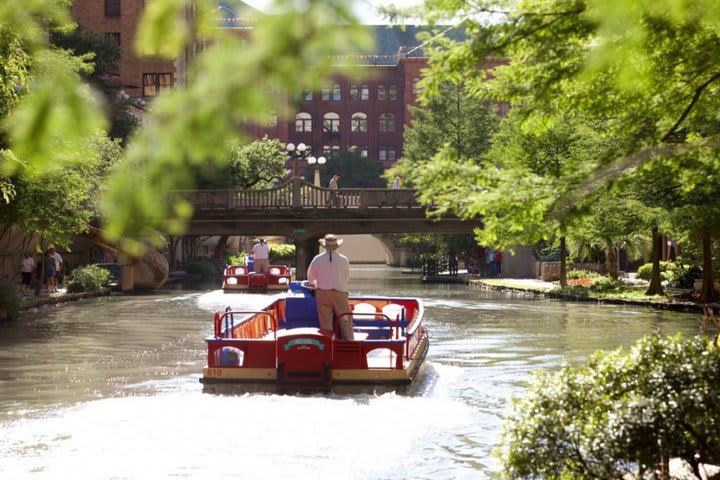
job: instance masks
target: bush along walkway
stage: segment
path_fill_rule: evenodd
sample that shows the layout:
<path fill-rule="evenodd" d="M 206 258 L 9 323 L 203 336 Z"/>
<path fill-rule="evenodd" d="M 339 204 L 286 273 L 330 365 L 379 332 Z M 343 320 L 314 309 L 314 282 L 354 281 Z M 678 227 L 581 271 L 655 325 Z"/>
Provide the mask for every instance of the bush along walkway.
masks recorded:
<path fill-rule="evenodd" d="M 666 297 L 659 296 L 645 297 L 644 292 L 647 287 L 627 285 L 604 291 L 596 291 L 585 286 L 577 285 L 562 288 L 555 283 L 531 279 L 508 279 L 496 278 L 494 279 L 470 279 L 470 285 L 481 288 L 508 291 L 561 300 L 637 306 L 676 311 L 697 312 L 703 313 L 706 308 L 710 308 L 716 311 L 720 311 L 720 304 L 713 304 L 707 305 L 693 300 L 691 295 L 686 292 L 671 291 Z"/>

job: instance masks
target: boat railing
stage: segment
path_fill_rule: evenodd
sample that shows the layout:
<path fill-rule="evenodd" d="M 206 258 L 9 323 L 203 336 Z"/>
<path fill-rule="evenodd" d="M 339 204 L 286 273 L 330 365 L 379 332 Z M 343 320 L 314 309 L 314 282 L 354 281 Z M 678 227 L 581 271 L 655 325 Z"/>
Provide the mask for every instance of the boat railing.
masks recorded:
<path fill-rule="evenodd" d="M 260 339 L 272 331 L 276 339 L 278 322 L 275 313 L 268 311 L 237 311 L 231 310 L 229 306 L 222 315 L 219 311 L 215 313 L 214 332 L 216 339 L 225 338 L 248 339 L 255 338 Z M 235 326 L 235 315 L 239 315 L 243 316 Z"/>

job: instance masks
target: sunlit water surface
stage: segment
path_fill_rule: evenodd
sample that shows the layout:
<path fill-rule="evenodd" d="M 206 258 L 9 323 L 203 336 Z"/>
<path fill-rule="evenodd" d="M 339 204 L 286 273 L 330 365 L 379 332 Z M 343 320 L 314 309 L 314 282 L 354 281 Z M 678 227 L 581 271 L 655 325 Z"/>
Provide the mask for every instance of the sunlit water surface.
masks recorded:
<path fill-rule="evenodd" d="M 270 479 L 492 479 L 499 468 L 491 453 L 497 446 L 502 417 L 507 413 L 510 395 L 521 394 L 532 372 L 582 360 L 595 350 L 627 346 L 648 332 L 696 334 L 699 326 L 699 315 L 518 297 L 502 292 L 487 292 L 459 285 L 421 285 L 417 277 L 387 267 L 354 267 L 351 294 L 418 296 L 424 300 L 431 345 L 425 368 L 413 388 L 399 392 L 362 391 L 325 394 L 285 395 L 269 393 L 204 394 L 199 379 L 206 357 L 204 338 L 212 331 L 211 312 L 227 305 L 251 310 L 268 302 L 270 295 L 225 294 L 220 290 L 201 292 L 167 292 L 144 296 L 114 296 L 43 308 L 25 314 L 19 321 L 0 327 L 0 479 L 36 478 L 111 479 L 199 478 Z"/>

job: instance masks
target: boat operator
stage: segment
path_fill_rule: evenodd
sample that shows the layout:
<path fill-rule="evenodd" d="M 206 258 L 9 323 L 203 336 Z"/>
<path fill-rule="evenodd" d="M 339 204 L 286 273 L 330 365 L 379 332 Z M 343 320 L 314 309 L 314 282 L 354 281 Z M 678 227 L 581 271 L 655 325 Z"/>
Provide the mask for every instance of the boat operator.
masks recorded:
<path fill-rule="evenodd" d="M 334 234 L 326 234 L 324 238 L 319 239 L 319 243 L 325 248 L 325 252 L 314 257 L 309 266 L 307 274 L 308 283 L 315 286 L 315 294 L 320 328 L 324 330 L 333 330 L 333 314 L 337 317 L 344 313 L 351 312 L 348 297 L 347 288 L 350 276 L 349 259 L 336 251 L 343 241 Z M 348 340 L 354 340 L 352 324 L 352 316 L 344 315 L 340 320 L 339 330 L 341 338 Z"/>
<path fill-rule="evenodd" d="M 252 251 L 254 262 L 254 272 L 266 274 L 268 270 L 269 264 L 269 257 L 270 249 L 266 242 L 264 237 L 259 237 L 256 244 L 253 246 Z"/>

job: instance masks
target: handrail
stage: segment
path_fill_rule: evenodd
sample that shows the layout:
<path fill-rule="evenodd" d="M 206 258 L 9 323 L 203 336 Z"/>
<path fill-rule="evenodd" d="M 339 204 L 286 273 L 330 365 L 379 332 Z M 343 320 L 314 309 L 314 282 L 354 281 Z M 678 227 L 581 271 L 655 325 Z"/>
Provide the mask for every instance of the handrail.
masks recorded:
<path fill-rule="evenodd" d="M 259 311 L 235 311 L 226 309 L 225 313 L 224 313 L 218 317 L 217 315 L 219 312 L 216 313 L 216 326 L 218 321 L 222 325 L 222 319 L 226 319 L 226 336 L 223 338 L 228 338 L 227 336 L 231 330 L 227 330 L 227 317 L 230 316 L 232 322 L 234 323 L 234 314 L 249 315 L 256 315 L 261 314 L 266 315 L 271 319 L 271 323 L 270 327 L 274 334 L 274 338 L 277 338 L 277 327 L 278 323 L 275 315 L 271 312 L 265 310 Z M 239 328 L 250 324 L 252 320 L 255 320 L 261 317 L 248 316 L 240 321 L 237 326 Z M 232 329 L 234 330 L 235 326 L 233 324 Z"/>
<path fill-rule="evenodd" d="M 295 178 L 268 189 L 246 190 L 233 189 L 189 190 L 179 190 L 174 192 L 184 198 L 193 205 L 196 210 L 233 210 L 253 208 L 266 209 L 293 208 L 422 208 L 416 197 L 417 191 L 413 189 L 359 188 L 348 188 L 332 189 L 316 186 L 299 178 Z"/>

